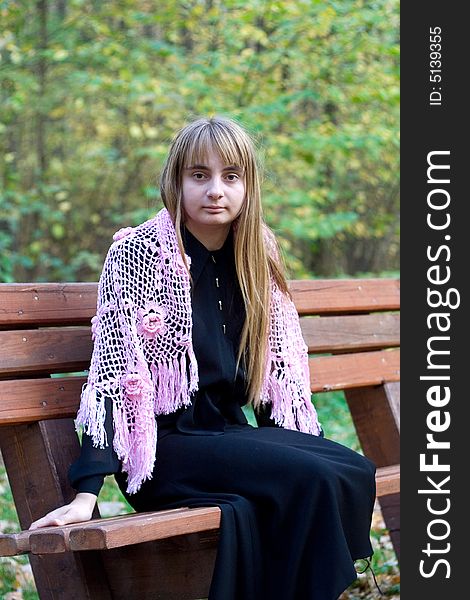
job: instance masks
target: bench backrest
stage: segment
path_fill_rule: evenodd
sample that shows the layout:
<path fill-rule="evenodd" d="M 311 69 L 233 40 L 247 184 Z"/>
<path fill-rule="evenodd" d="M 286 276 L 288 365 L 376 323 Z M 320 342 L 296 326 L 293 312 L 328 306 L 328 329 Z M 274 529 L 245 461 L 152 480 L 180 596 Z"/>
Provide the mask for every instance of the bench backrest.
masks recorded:
<path fill-rule="evenodd" d="M 96 310 L 97 284 L 85 283 L 61 284 L 0 284 L 0 342 L 2 351 L 0 361 L 0 425 L 29 422 L 60 417 L 73 417 L 77 409 L 81 387 L 86 380 L 84 375 L 67 375 L 88 369 L 92 348 L 90 321 Z M 399 380 L 399 289 L 398 280 L 386 279 L 349 280 L 310 280 L 289 282 L 292 296 L 301 318 L 302 330 L 311 355 L 311 387 L 313 392 L 366 387 Z"/>

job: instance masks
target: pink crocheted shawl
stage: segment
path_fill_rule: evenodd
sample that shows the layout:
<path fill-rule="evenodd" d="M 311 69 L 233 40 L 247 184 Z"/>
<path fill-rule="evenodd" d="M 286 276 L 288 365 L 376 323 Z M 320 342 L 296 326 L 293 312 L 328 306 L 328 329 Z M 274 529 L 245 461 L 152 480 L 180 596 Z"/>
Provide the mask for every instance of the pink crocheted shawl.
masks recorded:
<path fill-rule="evenodd" d="M 198 388 L 198 367 L 192 344 L 192 317 L 190 280 L 179 250 L 174 225 L 167 210 L 163 208 L 155 217 L 134 228 L 128 227 L 117 232 L 107 255 L 99 282 L 97 312 L 92 321 L 94 348 L 87 382 L 83 388 L 76 423 L 91 437 L 95 446 L 102 448 L 108 445 L 105 428 L 105 397 L 111 398 L 113 408 L 114 448 L 128 477 L 128 494 L 136 493 L 145 479 L 152 478 L 157 446 L 157 424 L 155 415 L 168 414 L 191 403 L 191 396 Z M 307 349 L 301 333 L 297 312 L 291 300 L 281 292 L 273 280 L 271 286 L 269 345 L 261 402 L 271 404 L 271 417 L 282 427 L 318 435 L 321 429 L 311 401 Z M 272 248 L 271 234 L 267 229 L 265 236 L 267 247 Z"/>

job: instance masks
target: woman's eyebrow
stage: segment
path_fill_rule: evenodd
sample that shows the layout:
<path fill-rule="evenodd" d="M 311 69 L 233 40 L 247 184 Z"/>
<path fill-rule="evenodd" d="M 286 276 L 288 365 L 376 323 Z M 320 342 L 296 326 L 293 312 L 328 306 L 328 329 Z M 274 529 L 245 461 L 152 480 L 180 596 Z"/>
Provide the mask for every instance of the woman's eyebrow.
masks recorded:
<path fill-rule="evenodd" d="M 186 167 L 185 166 L 185 170 L 199 169 L 204 170 L 209 170 L 211 169 L 207 166 L 202 164 L 197 164 Z M 240 167 L 235 165 L 231 165 L 226 167 L 225 168 L 224 166 L 223 171 L 234 171 L 243 172 L 243 169 Z"/>

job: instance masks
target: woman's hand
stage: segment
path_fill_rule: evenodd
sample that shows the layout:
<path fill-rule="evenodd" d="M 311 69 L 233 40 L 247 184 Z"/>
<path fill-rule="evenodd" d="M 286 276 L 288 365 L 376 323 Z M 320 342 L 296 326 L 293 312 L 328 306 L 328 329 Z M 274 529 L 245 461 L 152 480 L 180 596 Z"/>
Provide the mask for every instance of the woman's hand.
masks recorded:
<path fill-rule="evenodd" d="M 97 499 L 96 495 L 89 493 L 78 493 L 74 500 L 70 503 L 54 510 L 50 512 L 43 517 L 33 522 L 28 530 L 32 530 L 48 526 L 60 526 L 72 523 L 86 521 L 91 519 L 92 515 Z"/>

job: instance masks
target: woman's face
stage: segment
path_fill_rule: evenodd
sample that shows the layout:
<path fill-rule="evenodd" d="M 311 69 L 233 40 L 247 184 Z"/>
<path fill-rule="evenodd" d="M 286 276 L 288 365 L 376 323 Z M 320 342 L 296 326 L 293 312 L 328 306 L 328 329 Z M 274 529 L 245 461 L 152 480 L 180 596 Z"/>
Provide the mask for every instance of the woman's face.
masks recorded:
<path fill-rule="evenodd" d="M 244 201 L 245 193 L 244 174 L 239 167 L 224 164 L 218 154 L 211 150 L 203 164 L 189 165 L 184 169 L 182 179 L 183 207 L 185 214 L 185 225 L 203 244 L 207 240 L 210 245 L 223 243 L 228 234 L 231 225 L 240 212 Z"/>

